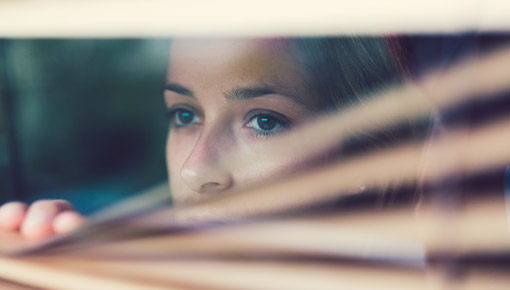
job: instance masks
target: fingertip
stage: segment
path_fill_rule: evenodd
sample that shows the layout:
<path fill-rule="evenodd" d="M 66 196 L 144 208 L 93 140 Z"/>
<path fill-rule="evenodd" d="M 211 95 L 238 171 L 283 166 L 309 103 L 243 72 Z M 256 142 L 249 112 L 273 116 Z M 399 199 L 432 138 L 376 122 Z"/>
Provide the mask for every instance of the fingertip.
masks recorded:
<path fill-rule="evenodd" d="M 28 221 L 24 221 L 21 227 L 20 232 L 23 237 L 27 239 L 41 239 L 50 236 L 54 233 L 52 226 L 51 221 L 45 220 L 29 219 Z"/>
<path fill-rule="evenodd" d="M 53 222 L 53 228 L 55 233 L 60 234 L 71 232 L 80 226 L 86 221 L 85 217 L 75 212 L 71 211 L 64 211 L 56 216 Z"/>
<path fill-rule="evenodd" d="M 0 228 L 11 231 L 15 231 L 19 229 L 23 221 L 27 211 L 28 206 L 24 203 L 20 202 L 10 202 L 5 204 L 0 207 Z"/>
<path fill-rule="evenodd" d="M 52 201 L 48 200 L 42 200 L 36 202 L 29 207 L 27 211 L 26 215 L 21 225 L 20 231 L 23 236 L 28 239 L 41 239 L 54 234 L 52 223 L 59 210 L 59 206 Z"/>

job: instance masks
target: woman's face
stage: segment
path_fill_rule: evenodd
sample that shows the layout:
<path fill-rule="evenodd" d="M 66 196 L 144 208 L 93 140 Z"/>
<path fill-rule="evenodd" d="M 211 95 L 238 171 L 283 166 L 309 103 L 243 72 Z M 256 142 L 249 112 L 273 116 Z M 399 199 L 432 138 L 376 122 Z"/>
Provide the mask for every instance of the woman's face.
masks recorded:
<path fill-rule="evenodd" d="M 272 157 L 270 145 L 274 138 L 287 132 L 306 120 L 319 110 L 320 103 L 308 88 L 307 81 L 301 67 L 296 63 L 291 46 L 282 40 L 178 40 L 172 43 L 172 47 L 165 96 L 165 100 L 169 111 L 170 125 L 166 153 L 171 190 L 176 204 L 197 201 L 209 195 L 242 188 L 290 173 L 307 165 L 306 157 L 295 156 L 291 159 Z M 252 161 L 240 169 L 231 167 L 223 161 L 233 157 Z"/>

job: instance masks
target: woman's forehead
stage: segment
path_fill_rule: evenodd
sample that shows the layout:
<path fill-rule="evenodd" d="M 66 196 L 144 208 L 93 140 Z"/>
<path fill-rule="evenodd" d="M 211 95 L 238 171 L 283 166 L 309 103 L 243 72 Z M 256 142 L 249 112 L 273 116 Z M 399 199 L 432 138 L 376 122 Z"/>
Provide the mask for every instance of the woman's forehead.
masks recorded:
<path fill-rule="evenodd" d="M 308 92 L 307 79 L 302 67 L 296 62 L 288 40 L 282 39 L 217 39 L 209 40 L 178 40 L 172 43 L 171 54 L 167 82 L 180 85 L 195 91 L 197 96 L 211 95 L 217 92 L 225 93 L 242 87 L 268 87 L 280 94 L 294 96 L 299 99 L 307 99 Z M 314 107 L 315 99 L 303 102 Z"/>
<path fill-rule="evenodd" d="M 255 79 L 269 83 L 278 82 L 289 82 L 302 81 L 302 70 L 296 63 L 288 48 L 287 41 L 276 39 L 215 39 L 213 40 L 177 40 L 172 45 L 169 66 L 168 81 L 173 82 L 197 80 L 210 80 L 227 79 L 231 80 L 240 79 Z"/>
<path fill-rule="evenodd" d="M 287 62 L 292 62 L 288 48 L 287 41 L 276 39 L 203 39 L 201 40 L 177 40 L 172 43 L 170 55 L 170 68 L 182 64 L 189 66 L 218 65 L 234 65 L 240 62 L 276 62 L 280 63 Z"/>

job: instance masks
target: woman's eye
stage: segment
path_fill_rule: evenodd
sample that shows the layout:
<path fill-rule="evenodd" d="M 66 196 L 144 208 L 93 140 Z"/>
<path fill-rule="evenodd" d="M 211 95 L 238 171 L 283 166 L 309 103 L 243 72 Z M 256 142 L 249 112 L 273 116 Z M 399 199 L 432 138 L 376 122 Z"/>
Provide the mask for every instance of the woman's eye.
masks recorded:
<path fill-rule="evenodd" d="M 251 128 L 256 132 L 258 136 L 270 136 L 274 135 L 279 132 L 288 128 L 290 122 L 282 117 L 277 117 L 270 114 L 264 113 L 260 113 L 251 118 L 248 123 L 247 126 Z"/>
<path fill-rule="evenodd" d="M 169 110 L 169 116 L 173 126 L 177 128 L 184 127 L 191 124 L 197 123 L 199 122 L 199 118 L 198 117 L 193 111 L 186 109 L 178 108 L 180 109 L 173 109 Z"/>

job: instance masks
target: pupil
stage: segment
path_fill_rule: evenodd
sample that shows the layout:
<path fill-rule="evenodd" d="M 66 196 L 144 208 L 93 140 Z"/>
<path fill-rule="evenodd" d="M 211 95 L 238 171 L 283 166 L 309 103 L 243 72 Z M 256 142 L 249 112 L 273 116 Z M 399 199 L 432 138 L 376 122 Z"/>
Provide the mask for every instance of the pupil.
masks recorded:
<path fill-rule="evenodd" d="M 192 113 L 184 111 L 180 111 L 178 115 L 179 121 L 184 124 L 187 124 L 191 122 L 192 120 Z"/>
<path fill-rule="evenodd" d="M 268 117 L 259 117 L 257 121 L 259 127 L 263 130 L 268 131 L 274 129 L 276 125 L 276 121 L 274 118 Z"/>

